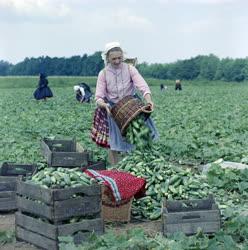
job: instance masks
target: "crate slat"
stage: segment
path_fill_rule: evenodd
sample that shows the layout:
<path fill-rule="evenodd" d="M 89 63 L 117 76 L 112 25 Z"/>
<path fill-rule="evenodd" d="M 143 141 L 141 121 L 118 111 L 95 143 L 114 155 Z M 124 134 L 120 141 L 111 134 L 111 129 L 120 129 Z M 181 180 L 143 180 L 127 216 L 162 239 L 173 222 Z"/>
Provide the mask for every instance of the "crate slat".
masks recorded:
<path fill-rule="evenodd" d="M 220 228 L 220 222 L 208 222 L 204 221 L 206 222 L 187 223 L 177 224 L 169 224 L 165 226 L 164 227 L 164 232 L 167 234 L 171 234 L 177 232 L 183 232 L 187 235 L 192 235 L 196 233 L 198 228 L 201 228 L 204 233 L 213 233 L 217 232 Z"/>
<path fill-rule="evenodd" d="M 16 176 L 23 175 L 25 176 L 29 174 L 33 174 L 37 169 L 37 166 L 34 164 L 21 164 L 9 162 L 4 162 L 2 165 L 1 170 L 0 172 L 2 176 Z"/>
<path fill-rule="evenodd" d="M 183 223 L 192 222 L 196 222 L 200 220 L 201 222 L 214 221 L 218 221 L 220 217 L 220 215 L 219 210 L 209 210 L 205 211 L 195 211 L 194 213 L 190 212 L 186 212 L 176 213 L 165 214 L 165 217 L 166 223 L 171 224 L 175 224 L 183 222 Z"/>
<path fill-rule="evenodd" d="M 20 179 L 18 179 L 17 182 L 17 194 L 30 197 L 32 199 L 40 200 L 41 201 L 47 204 L 52 204 L 53 200 L 52 199 L 52 194 L 50 190 L 42 187 L 41 186 L 29 183 L 26 183 Z"/>
<path fill-rule="evenodd" d="M 59 225 L 58 228 L 58 235 L 61 236 L 71 235 L 79 231 L 86 231 L 90 232 L 94 231 L 95 232 L 99 232 L 103 233 L 104 231 L 104 224 L 102 218 L 97 218 L 95 219 L 84 220 L 81 222 L 79 222 L 71 224 L 67 224 Z"/>
<path fill-rule="evenodd" d="M 88 155 L 87 153 L 69 152 L 52 152 L 51 158 L 51 165 L 54 166 L 66 167 L 73 166 L 73 167 L 78 166 L 86 165 L 88 161 Z"/>
<path fill-rule="evenodd" d="M 57 233 L 56 226 L 49 223 L 47 223 L 37 219 L 30 216 L 25 215 L 19 212 L 16 212 L 15 215 L 15 221 L 16 225 L 31 231 L 34 232 L 35 232 L 47 237 L 47 238 L 54 239 L 54 241 L 57 237 Z"/>
<path fill-rule="evenodd" d="M 86 216 L 96 214 L 101 212 L 101 208 L 100 204 L 101 200 L 100 197 L 94 196 L 96 197 L 79 197 L 57 202 L 54 203 L 54 220 L 62 220 L 75 216 Z"/>
<path fill-rule="evenodd" d="M 41 143 L 41 146 L 42 152 L 47 161 L 47 162 L 50 166 L 57 167 L 78 167 L 82 166 L 87 165 L 89 158 L 89 152 L 86 151 L 82 152 L 77 145 L 75 139 L 71 140 L 55 140 L 43 139 Z M 58 145 L 59 146 L 57 148 L 56 145 Z M 76 151 L 79 149 L 80 151 Z"/>
<path fill-rule="evenodd" d="M 17 182 L 17 192 L 19 195 L 26 196 L 30 197 L 32 199 L 39 200 L 47 204 L 52 204 L 55 202 L 53 201 L 65 200 L 69 198 L 74 194 L 79 194 L 83 196 L 100 196 L 101 194 L 101 190 L 100 185 L 94 185 L 77 187 L 73 188 L 61 189 L 49 189 L 30 183 L 26 183 L 20 179 L 18 179 Z"/>
<path fill-rule="evenodd" d="M 12 191 L 16 190 L 16 178 L 15 181 L 8 182 L 7 180 L 5 181 L 0 181 L 0 192 L 3 191 Z"/>
<path fill-rule="evenodd" d="M 79 194 L 85 196 L 100 196 L 101 194 L 101 189 L 100 185 L 98 185 L 94 184 L 96 185 L 84 186 L 78 187 L 66 189 L 54 189 L 53 192 L 53 200 L 55 201 L 64 200 L 69 198 L 74 194 Z"/>
<path fill-rule="evenodd" d="M 0 200 L 0 210 L 1 212 L 5 211 L 16 210 L 17 208 L 17 207 L 15 199 L 11 198 L 7 199 L 6 197 L 4 200 Z"/>
<path fill-rule="evenodd" d="M 71 139 L 65 140 L 66 139 L 60 140 L 62 139 L 53 139 L 55 140 L 47 139 L 43 139 L 44 142 L 48 147 L 51 151 L 64 152 L 72 152 L 76 151 L 76 143 L 75 139 Z"/>
<path fill-rule="evenodd" d="M 0 199 L 3 198 L 15 198 L 16 194 L 16 191 L 3 191 L 1 192 L 0 193 Z"/>
<path fill-rule="evenodd" d="M 18 177 L 10 176 L 0 176 L 0 182 L 16 182 L 17 178 Z"/>
<path fill-rule="evenodd" d="M 18 210 L 28 212 L 48 219 L 52 219 L 53 217 L 53 211 L 52 207 L 47 205 L 48 204 L 40 203 L 36 202 L 32 200 L 29 200 L 23 197 L 17 196 L 16 199 Z"/>
<path fill-rule="evenodd" d="M 22 240 L 26 242 L 30 243 L 41 248 L 49 250 L 58 250 L 58 242 L 41 235 L 25 229 L 21 227 L 17 226 L 16 227 L 16 237 L 18 240 Z"/>
<path fill-rule="evenodd" d="M 164 203 L 164 208 L 165 206 L 170 213 L 170 211 L 172 212 L 181 211 L 179 212 L 186 211 L 201 210 L 205 209 L 207 210 L 211 209 L 212 205 L 214 204 L 214 200 L 210 199 L 196 199 L 194 200 L 165 200 Z"/>

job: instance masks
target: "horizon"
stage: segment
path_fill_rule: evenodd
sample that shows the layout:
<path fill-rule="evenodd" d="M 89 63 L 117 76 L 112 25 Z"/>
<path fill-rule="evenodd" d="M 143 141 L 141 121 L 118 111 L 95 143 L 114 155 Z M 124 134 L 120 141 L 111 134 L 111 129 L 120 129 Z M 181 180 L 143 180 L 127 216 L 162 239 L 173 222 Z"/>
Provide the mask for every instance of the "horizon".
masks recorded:
<path fill-rule="evenodd" d="M 176 61 L 170 62 L 161 62 L 163 63 L 153 62 L 153 63 L 142 61 L 144 62 L 140 62 L 138 58 L 137 57 L 138 63 L 138 64 L 147 63 L 148 65 L 155 64 L 172 64 L 177 62 L 178 61 L 191 60 L 189 59 L 195 58 L 199 56 L 208 56 L 212 55 L 217 56 L 220 60 L 227 59 L 227 58 L 230 59 L 234 60 L 239 59 L 248 59 L 248 56 L 241 58 L 242 57 L 237 58 L 229 57 L 229 56 L 221 58 L 214 54 L 211 53 L 207 55 L 197 55 L 193 57 L 180 59 L 176 59 Z M 66 57 L 65 56 L 57 57 L 58 56 L 52 57 L 48 55 L 45 56 L 43 55 L 36 57 L 26 57 L 21 61 L 14 63 L 12 63 L 6 60 L 2 59 L 0 59 L 1 62 L 1 60 L 8 63 L 15 65 L 19 63 L 21 63 L 26 59 L 30 59 L 32 58 L 37 59 L 41 57 L 48 57 L 52 59 L 55 58 L 63 58 L 68 59 L 72 57 L 78 56 L 82 57 L 84 54 L 82 55 L 74 55 Z M 87 56 L 90 56 L 94 54 L 95 52 L 92 54 L 87 54 Z"/>

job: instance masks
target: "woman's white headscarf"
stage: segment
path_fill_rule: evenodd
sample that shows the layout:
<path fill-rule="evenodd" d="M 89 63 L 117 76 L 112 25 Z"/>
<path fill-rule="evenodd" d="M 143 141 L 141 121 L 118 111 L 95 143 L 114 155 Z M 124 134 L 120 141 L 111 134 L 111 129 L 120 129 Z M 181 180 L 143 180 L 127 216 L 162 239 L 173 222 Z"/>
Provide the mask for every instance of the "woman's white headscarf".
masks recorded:
<path fill-rule="evenodd" d="M 85 92 L 84 88 L 77 85 L 73 87 L 75 92 L 78 92 L 76 91 L 80 90 L 82 96 L 85 96 Z"/>
<path fill-rule="evenodd" d="M 80 89 L 80 86 L 77 85 L 72 88 L 74 88 L 74 92 L 75 92 Z"/>
<path fill-rule="evenodd" d="M 105 47 L 104 51 L 102 52 L 101 56 L 104 62 L 105 66 L 107 65 L 107 54 L 109 51 L 110 50 L 117 47 L 122 49 L 121 46 L 119 42 L 110 42 L 106 44 Z M 124 51 L 122 50 L 123 52 L 124 54 Z"/>

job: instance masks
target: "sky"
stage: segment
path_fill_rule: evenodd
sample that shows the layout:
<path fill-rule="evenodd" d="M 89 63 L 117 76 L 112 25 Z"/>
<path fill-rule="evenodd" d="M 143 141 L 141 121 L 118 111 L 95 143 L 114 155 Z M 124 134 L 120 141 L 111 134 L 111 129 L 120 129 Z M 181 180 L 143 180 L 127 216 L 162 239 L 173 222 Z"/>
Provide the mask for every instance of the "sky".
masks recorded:
<path fill-rule="evenodd" d="M 126 53 L 126 57 L 138 57 L 138 62 L 157 63 L 169 63 L 201 55 L 214 54 L 220 58 L 244 58 L 248 56 L 248 0 L 242 0 L 121 0 L 0 0 L 0 59 L 14 64 L 23 60 L 27 57 L 49 56 L 54 57 L 70 57 L 76 55 L 90 55 L 97 51 L 103 51 L 106 43 L 113 41 L 119 41 Z"/>

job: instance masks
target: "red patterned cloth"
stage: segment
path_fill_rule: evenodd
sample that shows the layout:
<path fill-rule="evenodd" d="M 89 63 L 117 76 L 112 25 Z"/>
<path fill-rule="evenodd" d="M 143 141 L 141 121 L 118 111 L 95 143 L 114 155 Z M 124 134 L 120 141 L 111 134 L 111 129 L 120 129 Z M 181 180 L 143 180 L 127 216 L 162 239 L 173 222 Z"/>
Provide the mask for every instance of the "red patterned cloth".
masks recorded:
<path fill-rule="evenodd" d="M 103 170 L 97 171 L 89 169 L 84 172 L 98 181 L 109 187 L 111 189 L 113 198 L 116 202 L 119 202 L 123 200 L 128 200 L 132 198 L 133 196 L 136 198 L 140 198 L 144 196 L 145 194 L 145 187 L 146 183 L 145 179 L 137 177 L 129 173 L 116 170 Z"/>
<path fill-rule="evenodd" d="M 91 131 L 91 137 L 94 142 L 98 145 L 105 148 L 109 148 L 110 147 L 109 142 L 109 127 L 108 123 L 107 112 L 105 109 L 101 108 L 97 108 L 95 111 L 93 123 Z"/>

